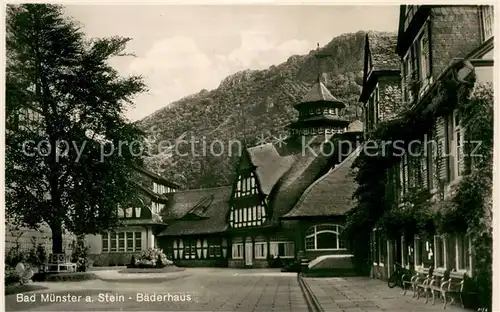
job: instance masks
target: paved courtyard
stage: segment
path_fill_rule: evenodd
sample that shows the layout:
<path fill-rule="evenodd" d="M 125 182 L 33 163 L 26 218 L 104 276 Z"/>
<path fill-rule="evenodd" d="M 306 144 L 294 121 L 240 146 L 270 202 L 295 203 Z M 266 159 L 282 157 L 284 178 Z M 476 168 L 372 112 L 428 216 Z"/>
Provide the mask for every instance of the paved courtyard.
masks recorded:
<path fill-rule="evenodd" d="M 191 268 L 168 278 L 152 274 L 149 281 L 144 280 L 143 274 L 138 274 L 133 281 L 132 274 L 122 276 L 123 280 L 117 281 L 119 274 L 115 271 L 94 271 L 104 280 L 77 282 L 36 283 L 49 289 L 23 294 L 22 301 L 19 295 L 10 295 L 5 297 L 7 311 L 178 311 L 292 312 L 308 312 L 308 306 L 299 282 L 295 273 L 282 273 L 274 269 L 246 270 L 207 268 Z M 395 312 L 404 311 L 443 311 L 441 301 L 437 301 L 435 305 L 425 304 L 424 299 L 414 300 L 410 292 L 404 297 L 400 288 L 389 289 L 383 281 L 359 277 L 346 278 L 303 278 L 308 293 L 312 293 L 314 301 L 318 302 L 323 311 L 343 311 L 347 312 L 362 311 L 380 312 L 385 311 Z M 458 307 L 450 306 L 444 311 L 453 312 L 465 312 Z"/>
<path fill-rule="evenodd" d="M 443 310 L 443 301 L 437 298 L 434 307 L 431 300 L 425 305 L 425 298 L 416 299 L 412 298 L 412 293 L 410 289 L 404 297 L 402 288 L 396 288 L 390 289 L 385 282 L 378 280 L 365 277 L 349 277 L 345 278 L 302 278 L 317 301 L 325 312 L 332 311 L 343 311 L 348 312 L 363 311 L 382 312 L 380 311 L 393 312 L 407 311 L 422 312 L 440 311 L 455 312 L 463 312 L 467 311 L 456 306 L 447 306 L 446 310 Z"/>
<path fill-rule="evenodd" d="M 296 274 L 282 273 L 275 270 L 243 270 L 221 269 L 187 269 L 188 274 L 180 278 L 163 281 L 158 278 L 151 282 L 140 280 L 134 282 L 129 280 L 114 282 L 99 280 L 95 281 L 56 283 L 43 283 L 51 289 L 36 293 L 36 302 L 30 303 L 18 303 L 15 295 L 6 296 L 6 311 L 93 311 L 97 310 L 122 311 L 223 311 L 267 312 L 278 311 L 302 312 L 307 311 L 307 306 L 297 279 Z M 60 303 L 42 302 L 42 293 L 61 295 L 72 294 L 78 300 L 77 296 L 81 296 L 80 302 Z M 157 302 L 151 302 L 153 296 L 156 297 Z M 108 272 L 104 273 L 98 272 L 100 274 L 113 275 Z M 158 303 L 158 296 L 163 301 Z M 116 302 L 110 301 L 117 298 Z M 52 301 L 49 296 L 48 301 Z"/>

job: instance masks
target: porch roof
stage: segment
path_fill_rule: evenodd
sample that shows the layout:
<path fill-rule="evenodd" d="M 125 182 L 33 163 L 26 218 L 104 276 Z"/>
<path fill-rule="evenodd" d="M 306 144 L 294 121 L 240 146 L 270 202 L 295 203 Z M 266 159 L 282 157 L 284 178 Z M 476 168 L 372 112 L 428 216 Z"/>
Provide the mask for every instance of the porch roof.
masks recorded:
<path fill-rule="evenodd" d="M 282 219 L 291 219 L 304 217 L 325 216 L 342 216 L 354 206 L 354 201 L 352 197 L 357 187 L 354 177 L 354 172 L 351 167 L 354 161 L 359 154 L 361 147 L 353 152 L 342 162 L 308 187 L 292 210 L 283 216 Z"/>
<path fill-rule="evenodd" d="M 173 202 L 165 210 L 167 211 L 163 219 L 168 225 L 166 229 L 159 234 L 159 236 L 173 236 L 217 233 L 225 231 L 227 227 L 226 217 L 229 210 L 229 200 L 232 188 L 229 186 L 221 187 L 183 191 L 169 194 Z"/>

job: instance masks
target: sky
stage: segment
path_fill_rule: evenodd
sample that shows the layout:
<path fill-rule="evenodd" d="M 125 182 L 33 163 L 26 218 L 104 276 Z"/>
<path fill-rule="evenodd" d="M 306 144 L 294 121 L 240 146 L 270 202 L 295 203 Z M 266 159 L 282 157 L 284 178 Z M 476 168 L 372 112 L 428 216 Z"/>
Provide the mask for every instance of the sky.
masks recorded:
<path fill-rule="evenodd" d="M 149 91 L 139 95 L 135 98 L 135 106 L 127 111 L 126 115 L 132 122 L 141 119 L 183 97 L 198 92 L 203 89 L 211 90 L 216 88 L 225 77 L 244 69 L 263 69 L 284 62 L 292 55 L 309 53 L 319 43 L 322 47 L 337 36 L 362 30 L 397 32 L 399 7 L 395 5 L 387 6 L 363 6 L 247 5 L 242 6 L 148 5 L 87 5 L 66 5 L 66 13 L 82 24 L 82 30 L 90 37 L 122 36 L 132 38 L 127 47 L 127 52 L 133 52 L 136 56 L 126 56 L 113 59 L 110 63 L 123 75 L 143 75 Z"/>

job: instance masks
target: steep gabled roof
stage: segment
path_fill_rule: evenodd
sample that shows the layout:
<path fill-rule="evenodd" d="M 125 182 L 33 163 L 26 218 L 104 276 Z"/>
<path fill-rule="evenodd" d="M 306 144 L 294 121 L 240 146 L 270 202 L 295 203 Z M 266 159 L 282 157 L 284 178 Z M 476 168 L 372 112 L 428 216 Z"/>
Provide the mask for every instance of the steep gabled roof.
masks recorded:
<path fill-rule="evenodd" d="M 256 168 L 256 172 L 260 185 L 261 189 L 264 194 L 269 195 L 272 189 L 276 183 L 282 176 L 291 167 L 295 160 L 294 155 L 281 155 L 272 143 L 262 145 L 253 147 L 247 149 L 251 162 Z"/>
<path fill-rule="evenodd" d="M 284 219 L 289 219 L 305 217 L 328 216 L 342 216 L 354 206 L 354 201 L 352 197 L 357 187 L 354 177 L 353 169 L 351 168 L 354 161 L 359 154 L 361 147 L 357 149 L 348 156 L 348 157 L 322 177 L 309 186 L 303 194 L 293 209 L 282 217 Z"/>
<path fill-rule="evenodd" d="M 147 176 L 163 185 L 177 189 L 180 188 L 180 185 L 176 183 L 172 182 L 144 167 L 134 167 L 135 170 Z"/>
<path fill-rule="evenodd" d="M 158 235 L 161 236 L 191 235 L 200 234 L 204 234 L 219 233 L 225 231 L 227 227 L 226 217 L 229 210 L 229 201 L 232 189 L 230 186 L 211 188 L 186 191 L 171 194 L 176 196 L 174 204 L 166 209 L 167 213 L 164 219 L 168 224 L 167 228 Z M 197 220 L 181 220 L 184 216 L 191 213 L 202 217 Z M 177 193 L 185 193 L 180 195 Z"/>
<path fill-rule="evenodd" d="M 156 201 L 156 202 L 165 203 L 168 201 L 167 196 L 166 198 L 165 194 L 158 194 L 154 192 L 150 189 L 141 184 L 142 183 L 133 182 L 140 191 L 141 191 L 152 199 Z"/>
<path fill-rule="evenodd" d="M 317 179 L 327 172 L 336 161 L 337 155 L 328 150 L 329 144 L 323 146 L 319 145 L 311 146 L 302 149 L 295 155 L 296 160 L 287 172 L 281 177 L 279 181 L 273 189 L 269 197 L 269 203 L 273 215 L 269 222 L 272 225 L 278 224 L 280 218 L 291 210 L 295 205 L 305 190 Z M 330 138 L 333 146 L 337 146 L 335 142 L 341 137 L 336 135 Z M 318 135 L 323 141 L 325 137 L 319 136 Z"/>

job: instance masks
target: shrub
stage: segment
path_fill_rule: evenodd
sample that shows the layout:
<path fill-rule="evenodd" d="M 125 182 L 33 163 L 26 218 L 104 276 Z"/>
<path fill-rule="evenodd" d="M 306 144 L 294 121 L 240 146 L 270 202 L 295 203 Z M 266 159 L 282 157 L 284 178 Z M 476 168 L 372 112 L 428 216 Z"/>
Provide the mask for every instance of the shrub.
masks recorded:
<path fill-rule="evenodd" d="M 8 286 L 9 285 L 17 284 L 19 283 L 21 278 L 19 274 L 12 268 L 5 267 L 5 279 L 4 284 Z"/>
<path fill-rule="evenodd" d="M 34 266 L 38 267 L 46 263 L 47 258 L 47 254 L 46 253 L 45 248 L 42 244 L 38 244 L 38 246 L 35 246 L 35 243 L 33 247 L 27 254 L 26 257 L 26 262 Z"/>
<path fill-rule="evenodd" d="M 6 266 L 15 267 L 18 263 L 23 262 L 25 262 L 28 257 L 27 253 L 22 251 L 19 247 L 12 247 L 7 253 L 5 257 L 5 262 Z"/>
<path fill-rule="evenodd" d="M 71 272 L 69 273 L 39 273 L 34 275 L 33 280 L 36 281 L 59 282 L 57 281 L 78 281 L 93 280 L 98 279 L 98 276 L 94 274 L 86 272 Z"/>
<path fill-rule="evenodd" d="M 26 270 L 22 273 L 18 273 L 15 267 L 5 267 L 5 275 L 4 273 L 5 279 L 4 284 L 7 285 L 21 284 L 22 285 L 26 284 L 32 277 L 28 270 L 30 270 L 29 266 L 26 266 Z"/>
<path fill-rule="evenodd" d="M 173 265 L 172 261 L 168 260 L 162 249 L 154 248 L 150 248 L 142 251 L 137 257 L 135 261 L 136 267 L 141 268 L 145 268 L 164 267 L 167 265 Z"/>
<path fill-rule="evenodd" d="M 89 266 L 90 264 L 89 258 L 90 246 L 85 243 L 85 238 L 80 236 L 75 240 L 77 241 L 74 240 L 71 245 L 72 251 L 72 262 L 77 264 L 77 271 L 80 272 L 85 272 Z"/>

